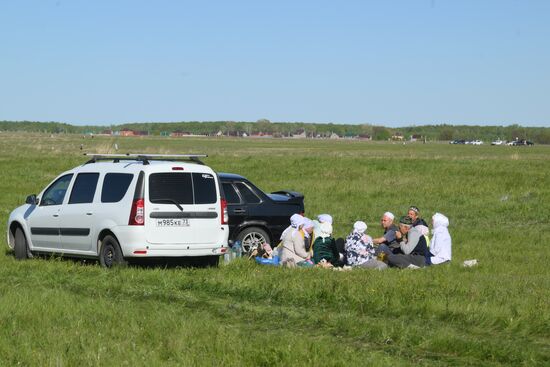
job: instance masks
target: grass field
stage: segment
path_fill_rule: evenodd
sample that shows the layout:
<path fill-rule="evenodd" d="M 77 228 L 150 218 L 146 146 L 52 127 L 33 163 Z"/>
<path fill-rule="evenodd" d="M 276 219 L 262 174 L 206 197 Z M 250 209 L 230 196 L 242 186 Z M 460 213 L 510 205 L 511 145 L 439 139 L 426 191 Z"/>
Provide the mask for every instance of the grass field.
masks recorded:
<path fill-rule="evenodd" d="M 306 215 L 333 214 L 336 236 L 346 236 L 356 219 L 368 222 L 370 235 L 380 236 L 379 218 L 386 209 L 402 216 L 410 204 L 418 205 L 427 219 L 437 210 L 450 217 L 453 242 L 453 263 L 416 271 L 404 270 L 337 272 L 319 269 L 283 269 L 263 267 L 242 260 L 217 268 L 199 269 L 184 267 L 132 267 L 104 270 L 96 263 L 46 258 L 17 262 L 9 252 L 3 235 L 0 265 L 0 365 L 72 366 L 79 365 L 253 365 L 257 366 L 288 365 L 442 365 L 550 365 L 550 146 L 521 147 L 453 146 L 445 144 L 401 144 L 343 141 L 122 138 L 37 135 L 0 133 L 0 213 L 4 225 L 11 210 L 22 204 L 28 194 L 37 193 L 60 172 L 85 162 L 82 152 L 114 152 L 113 145 L 117 142 L 120 152 L 176 153 L 208 153 L 206 163 L 218 171 L 240 173 L 266 191 L 292 189 L 305 193 Z M 475 258 L 480 262 L 477 267 L 463 268 L 462 261 Z"/>

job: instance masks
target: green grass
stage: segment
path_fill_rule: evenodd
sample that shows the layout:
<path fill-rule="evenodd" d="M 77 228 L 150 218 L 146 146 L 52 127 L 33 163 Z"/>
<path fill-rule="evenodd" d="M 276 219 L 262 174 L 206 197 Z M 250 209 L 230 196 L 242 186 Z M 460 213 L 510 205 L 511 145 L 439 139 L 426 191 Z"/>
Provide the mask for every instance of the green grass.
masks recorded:
<path fill-rule="evenodd" d="M 548 269 L 550 226 L 550 147 L 453 146 L 444 144 L 402 144 L 336 141 L 134 138 L 80 137 L 1 133 L 0 138 L 0 170 L 4 176 L 0 184 L 0 216 L 5 224 L 11 210 L 23 202 L 28 194 L 37 193 L 60 172 L 83 162 L 79 144 L 85 152 L 112 152 L 115 141 L 120 151 L 160 153 L 209 153 L 206 163 L 218 171 L 241 173 L 266 191 L 293 189 L 305 193 L 306 214 L 332 213 L 336 236 L 346 236 L 356 220 L 366 220 L 369 234 L 380 236 L 379 216 L 388 209 L 401 216 L 411 204 L 418 205 L 427 219 L 437 210 L 450 217 L 453 242 L 453 263 L 416 271 L 367 271 L 337 272 L 318 269 L 282 269 L 258 266 L 243 260 L 219 268 L 199 269 L 180 267 L 131 267 L 106 271 L 94 263 L 44 257 L 18 263 L 7 250 L 0 253 L 0 365 L 72 366 L 77 365 L 333 365 L 337 366 L 360 365 L 548 365 L 550 361 L 550 273 Z M 461 262 L 474 257 L 480 262 L 476 268 L 462 268 Z"/>

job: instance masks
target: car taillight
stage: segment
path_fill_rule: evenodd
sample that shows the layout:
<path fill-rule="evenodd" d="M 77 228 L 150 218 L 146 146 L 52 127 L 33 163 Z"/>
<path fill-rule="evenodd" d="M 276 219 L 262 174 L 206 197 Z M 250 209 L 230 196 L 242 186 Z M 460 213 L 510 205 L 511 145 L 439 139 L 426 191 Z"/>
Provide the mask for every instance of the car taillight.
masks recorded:
<path fill-rule="evenodd" d="M 133 201 L 128 225 L 144 225 L 144 199 L 140 198 L 142 199 L 136 199 Z"/>
<path fill-rule="evenodd" d="M 227 203 L 225 199 L 222 199 L 220 200 L 221 204 L 221 224 L 228 224 L 228 218 Z"/>

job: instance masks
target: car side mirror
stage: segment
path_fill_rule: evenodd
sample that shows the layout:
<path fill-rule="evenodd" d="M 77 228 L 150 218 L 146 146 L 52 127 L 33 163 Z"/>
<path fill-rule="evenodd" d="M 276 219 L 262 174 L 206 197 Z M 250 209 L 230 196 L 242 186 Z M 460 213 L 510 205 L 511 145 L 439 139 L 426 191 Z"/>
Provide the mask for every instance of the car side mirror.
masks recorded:
<path fill-rule="evenodd" d="M 38 205 L 39 202 L 35 194 L 31 194 L 33 195 L 29 195 L 26 199 L 26 204 L 34 205 Z"/>

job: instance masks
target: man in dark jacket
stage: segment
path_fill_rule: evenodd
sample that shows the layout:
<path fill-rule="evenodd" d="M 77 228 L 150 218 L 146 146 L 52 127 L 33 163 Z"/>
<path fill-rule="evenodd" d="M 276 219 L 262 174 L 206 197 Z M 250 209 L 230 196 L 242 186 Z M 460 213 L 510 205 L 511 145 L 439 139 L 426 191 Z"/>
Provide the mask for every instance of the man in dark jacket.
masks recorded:
<path fill-rule="evenodd" d="M 414 267 L 423 267 L 427 264 L 426 260 L 430 255 L 427 245 L 426 238 L 420 230 L 421 226 L 413 226 L 412 219 L 407 216 L 400 217 L 399 227 L 400 231 L 406 238 L 400 244 L 400 248 L 403 253 L 401 254 L 392 254 L 388 255 L 388 265 L 401 268 Z"/>

